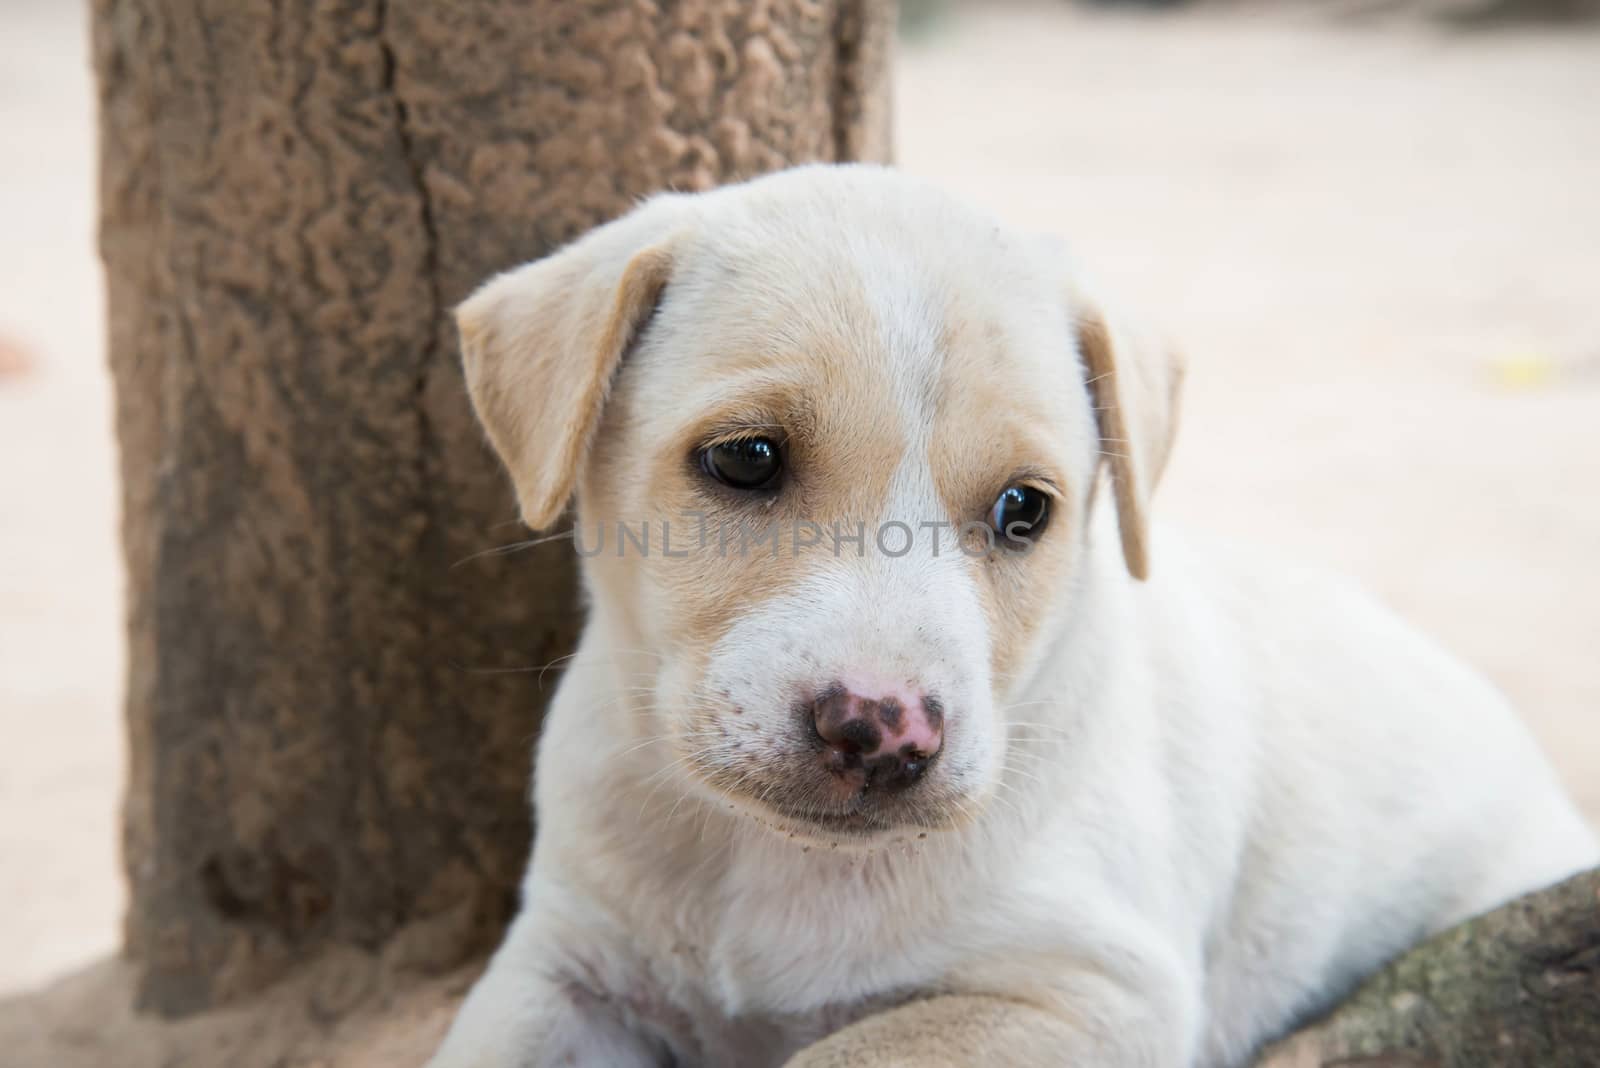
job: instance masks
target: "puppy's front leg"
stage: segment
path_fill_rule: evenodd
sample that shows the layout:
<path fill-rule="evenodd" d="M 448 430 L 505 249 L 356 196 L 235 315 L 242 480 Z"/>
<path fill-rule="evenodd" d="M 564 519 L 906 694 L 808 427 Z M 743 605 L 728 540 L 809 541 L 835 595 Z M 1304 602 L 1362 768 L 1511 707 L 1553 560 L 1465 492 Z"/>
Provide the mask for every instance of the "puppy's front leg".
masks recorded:
<path fill-rule="evenodd" d="M 1075 1021 L 1030 1004 L 988 995 L 945 995 L 918 1001 L 865 1018 L 798 1052 L 784 1068 L 967 1068 L 986 1065 L 1005 1065 L 1009 1068 L 1175 1068 L 1187 1059 L 1174 1048 L 1184 1043 L 1166 1020 L 1150 1032 L 1095 1035 Z"/>
<path fill-rule="evenodd" d="M 464 1002 L 443 1043 L 426 1068 L 658 1068 L 669 1061 L 663 1049 L 629 1029 L 615 1005 L 573 983 L 561 981 L 561 970 L 526 914 L 514 924 L 506 940 Z"/>

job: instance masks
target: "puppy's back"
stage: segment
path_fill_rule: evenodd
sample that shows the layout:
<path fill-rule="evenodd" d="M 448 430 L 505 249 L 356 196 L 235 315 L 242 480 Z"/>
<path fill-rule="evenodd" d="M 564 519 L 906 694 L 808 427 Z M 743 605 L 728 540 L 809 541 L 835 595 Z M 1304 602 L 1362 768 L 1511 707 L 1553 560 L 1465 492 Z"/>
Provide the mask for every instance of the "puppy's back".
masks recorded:
<path fill-rule="evenodd" d="M 1489 683 L 1371 597 L 1336 577 L 1281 561 L 1255 548 L 1161 531 L 1144 616 L 1159 631 L 1174 602 L 1212 616 L 1213 638 L 1231 648 L 1252 675 L 1233 693 L 1214 691 L 1186 733 L 1205 731 L 1206 716 L 1248 716 L 1251 751 L 1216 774 L 1248 777 L 1234 786 L 1249 798 L 1246 854 L 1208 966 L 1208 1064 L 1229 1064 L 1263 1036 L 1247 1033 L 1259 1013 L 1299 1018 L 1323 1008 L 1393 956 L 1435 932 L 1600 862 L 1600 845 L 1564 791 L 1552 767 L 1510 705 Z"/>

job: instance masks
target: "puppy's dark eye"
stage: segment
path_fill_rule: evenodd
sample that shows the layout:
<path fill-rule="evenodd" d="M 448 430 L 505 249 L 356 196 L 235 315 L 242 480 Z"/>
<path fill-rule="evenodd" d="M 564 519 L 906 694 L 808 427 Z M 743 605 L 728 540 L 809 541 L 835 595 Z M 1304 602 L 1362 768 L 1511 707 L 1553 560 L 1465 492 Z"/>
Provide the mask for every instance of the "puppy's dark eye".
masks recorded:
<path fill-rule="evenodd" d="M 725 485 L 742 490 L 760 490 L 774 487 L 782 470 L 780 446 L 770 438 L 756 437 L 723 442 L 704 449 L 701 454 L 701 466 L 706 473 Z"/>
<path fill-rule="evenodd" d="M 1012 485 L 1003 490 L 990 510 L 989 524 L 999 537 L 1000 544 L 1013 548 L 1024 548 L 1037 540 L 1048 522 L 1050 499 L 1043 491 L 1028 485 Z"/>

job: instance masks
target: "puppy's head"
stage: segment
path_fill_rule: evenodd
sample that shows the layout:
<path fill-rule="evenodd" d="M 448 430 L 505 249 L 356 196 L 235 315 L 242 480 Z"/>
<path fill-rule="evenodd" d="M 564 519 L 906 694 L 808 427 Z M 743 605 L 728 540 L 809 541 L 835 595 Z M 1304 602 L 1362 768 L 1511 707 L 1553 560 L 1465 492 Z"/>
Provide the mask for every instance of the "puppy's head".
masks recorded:
<path fill-rule="evenodd" d="M 526 523 L 547 528 L 577 495 L 576 529 L 601 647 L 618 661 L 617 714 L 620 756 L 642 734 L 665 740 L 694 783 L 791 834 L 863 838 L 962 824 L 994 792 L 1004 761 L 1008 710 L 1073 612 L 1073 576 L 1095 547 L 1087 522 L 1098 471 L 1109 469 L 1127 570 L 1146 575 L 1146 503 L 1170 448 L 1179 367 L 1163 349 L 1131 342 L 1074 281 L 1062 255 L 889 170 L 815 167 L 695 197 L 661 196 L 550 257 L 492 279 L 458 310 L 469 388 L 481 420 L 512 476 Z"/>

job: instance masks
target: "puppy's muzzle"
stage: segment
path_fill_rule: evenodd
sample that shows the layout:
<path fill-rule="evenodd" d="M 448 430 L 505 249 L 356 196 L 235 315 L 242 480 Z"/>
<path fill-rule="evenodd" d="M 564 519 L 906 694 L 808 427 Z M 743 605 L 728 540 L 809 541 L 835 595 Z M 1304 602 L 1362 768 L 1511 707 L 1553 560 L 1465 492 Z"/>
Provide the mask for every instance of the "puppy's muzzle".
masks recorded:
<path fill-rule="evenodd" d="M 912 691 L 891 692 L 868 698 L 838 683 L 819 693 L 809 709 L 823 767 L 837 780 L 837 789 L 846 795 L 899 791 L 917 782 L 937 756 L 943 743 L 943 706 L 937 698 Z"/>

